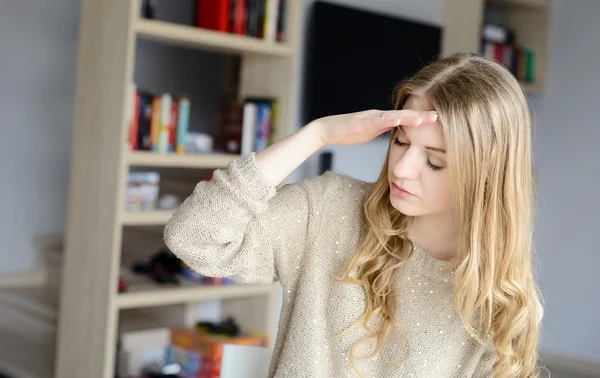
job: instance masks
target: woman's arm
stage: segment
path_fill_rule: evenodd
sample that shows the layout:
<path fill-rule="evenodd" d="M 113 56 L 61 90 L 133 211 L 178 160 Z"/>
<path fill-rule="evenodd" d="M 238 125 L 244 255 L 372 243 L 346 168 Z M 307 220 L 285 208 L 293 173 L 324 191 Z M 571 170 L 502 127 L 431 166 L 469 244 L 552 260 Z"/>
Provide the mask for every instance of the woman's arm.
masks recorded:
<path fill-rule="evenodd" d="M 409 126 L 429 122 L 434 122 L 438 115 L 434 112 L 420 112 L 409 110 L 400 110 L 383 112 L 376 110 L 370 110 L 361 112 L 325 117 L 312 122 L 300 130 L 257 154 L 256 159 L 259 167 L 271 184 L 276 186 L 295 169 L 314 153 L 324 146 L 330 144 L 359 144 L 367 142 L 392 128 L 401 124 Z"/>
<path fill-rule="evenodd" d="M 400 119 L 380 118 L 381 112 L 367 111 L 353 114 L 328 117 L 315 121 L 279 142 L 256 154 L 252 153 L 231 163 L 228 168 L 214 171 L 212 180 L 198 183 L 192 194 L 179 207 L 165 227 L 164 238 L 169 249 L 196 271 L 207 276 L 229 277 L 239 282 L 270 282 L 274 279 L 281 279 L 295 263 L 289 260 L 303 254 L 306 240 L 311 240 L 309 233 L 313 211 L 320 203 L 327 184 L 325 176 L 317 177 L 291 185 L 287 185 L 276 194 L 276 186 L 306 159 L 324 145 L 334 142 L 351 144 L 367 141 L 399 124 Z M 407 125 L 421 123 L 423 117 L 416 117 L 413 111 L 400 111 Z M 392 117 L 397 112 L 389 112 Z"/>

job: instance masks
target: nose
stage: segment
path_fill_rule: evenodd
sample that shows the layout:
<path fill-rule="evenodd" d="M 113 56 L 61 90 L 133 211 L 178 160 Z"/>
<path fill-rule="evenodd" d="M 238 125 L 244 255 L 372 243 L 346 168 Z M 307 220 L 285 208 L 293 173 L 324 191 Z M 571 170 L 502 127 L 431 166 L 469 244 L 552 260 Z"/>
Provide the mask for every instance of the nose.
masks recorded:
<path fill-rule="evenodd" d="M 394 165 L 393 170 L 394 175 L 399 179 L 414 180 L 418 178 L 419 170 L 419 157 L 417 151 L 413 149 L 409 148 L 396 162 Z"/>

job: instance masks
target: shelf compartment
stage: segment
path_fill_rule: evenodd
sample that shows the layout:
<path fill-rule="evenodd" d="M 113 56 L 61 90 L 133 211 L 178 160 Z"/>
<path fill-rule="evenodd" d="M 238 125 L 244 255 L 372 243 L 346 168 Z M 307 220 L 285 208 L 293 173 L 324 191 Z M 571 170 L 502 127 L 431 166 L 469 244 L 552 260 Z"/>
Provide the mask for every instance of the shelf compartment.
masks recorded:
<path fill-rule="evenodd" d="M 199 49 L 204 49 L 210 51 L 238 54 L 249 54 L 266 55 L 286 57 L 293 57 L 292 49 L 284 43 L 276 42 L 269 42 L 256 38 L 182 25 L 162 21 L 138 19 L 135 24 L 135 30 L 138 37 L 142 39 Z"/>
<path fill-rule="evenodd" d="M 126 309 L 161 306 L 199 302 L 205 300 L 220 299 L 243 298 L 272 295 L 277 288 L 277 284 L 261 285 L 245 285 L 237 284 L 215 285 L 203 285 L 187 280 L 181 280 L 181 284 L 177 286 L 173 285 L 161 285 L 154 283 L 151 279 L 144 277 L 139 277 L 128 283 L 128 291 L 124 293 L 119 293 L 114 303 L 118 309 Z"/>

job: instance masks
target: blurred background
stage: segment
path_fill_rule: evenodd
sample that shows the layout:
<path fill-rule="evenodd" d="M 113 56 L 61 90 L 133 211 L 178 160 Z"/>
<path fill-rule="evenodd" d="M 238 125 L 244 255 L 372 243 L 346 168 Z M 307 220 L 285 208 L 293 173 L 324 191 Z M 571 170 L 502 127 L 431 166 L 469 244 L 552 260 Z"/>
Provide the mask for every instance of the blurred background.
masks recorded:
<path fill-rule="evenodd" d="M 198 181 L 211 179 L 212 171 L 245 153 L 260 150 L 320 116 L 374 108 L 391 109 L 391 91 L 397 82 L 438 57 L 459 51 L 476 52 L 506 65 L 523 84 L 535 118 L 534 148 L 537 207 L 535 244 L 539 282 L 546 300 L 541 344 L 542 362 L 554 376 L 568 378 L 600 377 L 600 282 L 597 278 L 600 257 L 596 233 L 600 226 L 598 192 L 600 155 L 595 147 L 600 134 L 594 112 L 600 99 L 600 45 L 594 41 L 600 37 L 600 0 L 337 0 L 1 0 L 0 5 L 0 110 L 4 140 L 0 153 L 2 207 L 0 236 L 4 242 L 0 255 L 0 373 L 8 377 L 248 377 L 260 375 L 268 356 L 253 349 L 226 368 L 227 348 L 212 336 L 225 335 L 228 345 L 272 346 L 276 332 L 281 295 L 278 285 L 244 286 L 197 275 L 173 256 L 162 244 L 162 227 Z M 385 136 L 360 146 L 325 148 L 296 170 L 287 181 L 294 182 L 332 169 L 369 182 L 377 177 L 388 145 Z M 231 370 L 253 360 L 258 375 Z"/>

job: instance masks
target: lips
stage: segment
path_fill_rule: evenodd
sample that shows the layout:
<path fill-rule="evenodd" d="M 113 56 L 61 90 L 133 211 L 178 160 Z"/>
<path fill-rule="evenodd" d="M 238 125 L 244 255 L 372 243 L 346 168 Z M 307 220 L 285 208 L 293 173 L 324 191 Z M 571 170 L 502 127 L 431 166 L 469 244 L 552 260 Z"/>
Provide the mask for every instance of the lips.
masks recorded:
<path fill-rule="evenodd" d="M 409 195 L 414 196 L 414 194 L 402 187 L 394 183 L 391 184 L 397 189 L 397 190 L 405 193 Z"/>

